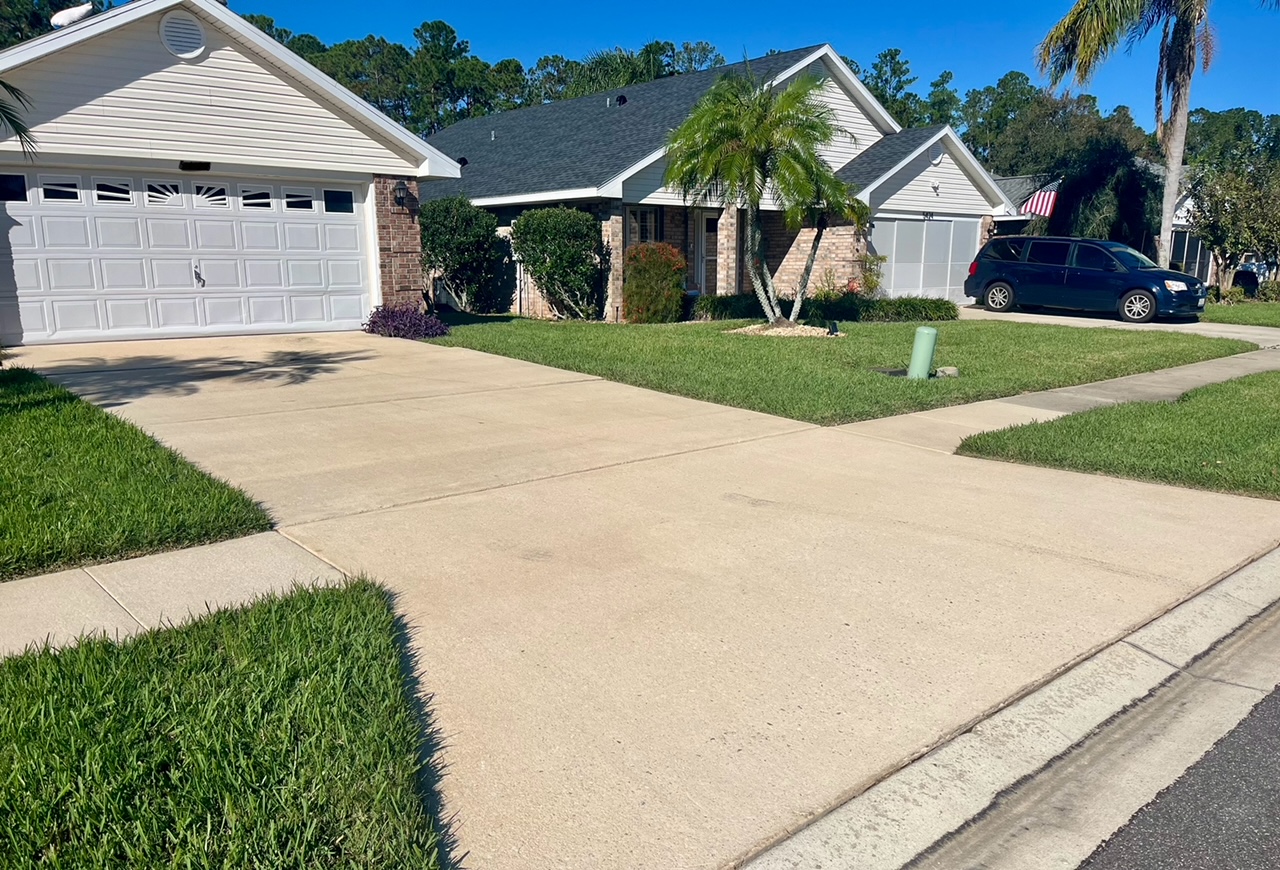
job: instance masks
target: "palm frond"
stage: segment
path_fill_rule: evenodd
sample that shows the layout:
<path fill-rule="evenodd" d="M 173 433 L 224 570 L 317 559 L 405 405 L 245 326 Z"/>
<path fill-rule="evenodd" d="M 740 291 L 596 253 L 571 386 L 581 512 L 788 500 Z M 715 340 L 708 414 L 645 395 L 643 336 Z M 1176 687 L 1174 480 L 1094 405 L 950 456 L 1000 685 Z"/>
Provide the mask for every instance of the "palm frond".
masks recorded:
<path fill-rule="evenodd" d="M 36 140 L 32 135 L 23 114 L 24 110 L 31 107 L 31 101 L 24 92 L 0 79 L 0 90 L 7 94 L 8 100 L 0 96 L 0 134 L 16 137 L 24 154 L 28 159 L 34 155 L 36 147 Z"/>
<path fill-rule="evenodd" d="M 1037 50 L 1037 62 L 1041 72 L 1048 76 L 1053 88 L 1070 79 L 1082 87 L 1087 84 L 1099 65 L 1107 59 L 1129 35 L 1142 27 L 1149 9 L 1154 3 L 1177 2 L 1182 0 L 1078 0 L 1067 15 L 1052 28 Z"/>

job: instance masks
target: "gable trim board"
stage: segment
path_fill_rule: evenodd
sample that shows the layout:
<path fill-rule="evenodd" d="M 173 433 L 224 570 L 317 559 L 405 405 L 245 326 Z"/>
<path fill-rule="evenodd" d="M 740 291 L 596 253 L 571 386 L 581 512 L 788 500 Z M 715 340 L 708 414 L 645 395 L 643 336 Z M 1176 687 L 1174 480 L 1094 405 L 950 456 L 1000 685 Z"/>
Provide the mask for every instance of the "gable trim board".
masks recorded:
<path fill-rule="evenodd" d="M 0 53 L 0 74 L 29 93 L 38 149 L 29 159 L 11 138 L 0 140 L 0 174 L 21 176 L 26 198 L 0 203 L 0 343 L 20 344 L 359 329 L 374 304 L 417 300 L 421 287 L 420 234 L 413 202 L 395 205 L 395 185 L 403 180 L 415 198 L 418 177 L 457 178 L 461 170 L 455 162 L 379 113 L 213 0 L 138 0 Z M 188 50 L 201 34 L 190 26 L 177 53 L 163 43 L 162 21 L 176 11 L 204 31 L 201 47 Z M 179 161 L 210 164 L 186 172 Z"/>
<path fill-rule="evenodd" d="M 244 48 L 279 77 L 308 95 L 372 139 L 381 143 L 405 161 L 404 174 L 421 178 L 458 178 L 461 170 L 456 163 L 376 110 L 302 59 L 214 0 L 134 0 L 68 27 L 0 52 L 0 74 L 6 74 L 115 30 L 155 16 L 158 22 L 163 13 L 181 7 L 227 36 L 235 47 Z M 180 58 L 174 57 L 175 63 L 184 63 Z M 377 167 L 386 172 L 390 167 Z"/>

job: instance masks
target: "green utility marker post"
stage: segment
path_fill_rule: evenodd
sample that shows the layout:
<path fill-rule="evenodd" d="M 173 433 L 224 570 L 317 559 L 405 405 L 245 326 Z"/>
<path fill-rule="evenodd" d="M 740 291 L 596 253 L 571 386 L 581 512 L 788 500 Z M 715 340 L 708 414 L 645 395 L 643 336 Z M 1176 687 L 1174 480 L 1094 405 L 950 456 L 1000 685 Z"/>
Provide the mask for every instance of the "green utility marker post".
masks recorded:
<path fill-rule="evenodd" d="M 926 380 L 930 377 L 937 341 L 937 329 L 925 326 L 916 330 L 912 354 L 907 376 L 911 380 Z"/>

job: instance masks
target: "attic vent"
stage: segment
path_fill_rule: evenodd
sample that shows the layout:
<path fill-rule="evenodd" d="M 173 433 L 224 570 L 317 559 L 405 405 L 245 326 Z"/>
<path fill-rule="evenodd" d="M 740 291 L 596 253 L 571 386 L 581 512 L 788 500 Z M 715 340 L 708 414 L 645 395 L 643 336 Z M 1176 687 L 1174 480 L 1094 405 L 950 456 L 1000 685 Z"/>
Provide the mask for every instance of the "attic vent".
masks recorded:
<path fill-rule="evenodd" d="M 944 155 L 944 146 L 940 143 L 935 143 L 929 150 L 928 156 L 931 164 L 936 166 L 942 163 Z"/>
<path fill-rule="evenodd" d="M 205 34 L 200 22 L 193 16 L 186 12 L 175 10 L 162 17 L 160 24 L 160 35 L 162 43 L 171 54 L 184 59 L 193 59 L 200 56 L 205 51 Z"/>

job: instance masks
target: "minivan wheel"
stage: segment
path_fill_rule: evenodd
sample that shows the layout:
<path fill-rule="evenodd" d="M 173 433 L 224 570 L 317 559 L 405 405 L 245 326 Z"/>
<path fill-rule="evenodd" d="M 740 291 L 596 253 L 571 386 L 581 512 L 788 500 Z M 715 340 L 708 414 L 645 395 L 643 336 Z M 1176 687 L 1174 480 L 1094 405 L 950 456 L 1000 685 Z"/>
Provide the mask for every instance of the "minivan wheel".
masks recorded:
<path fill-rule="evenodd" d="M 988 287 L 983 297 L 983 303 L 986 310 L 994 312 L 1004 312 L 1011 311 L 1015 306 L 1013 289 L 1007 284 L 998 281 Z"/>
<path fill-rule="evenodd" d="M 1156 299 L 1149 291 L 1135 290 L 1124 295 L 1120 301 L 1119 312 L 1122 320 L 1133 323 L 1147 323 L 1154 319 L 1157 307 Z"/>

